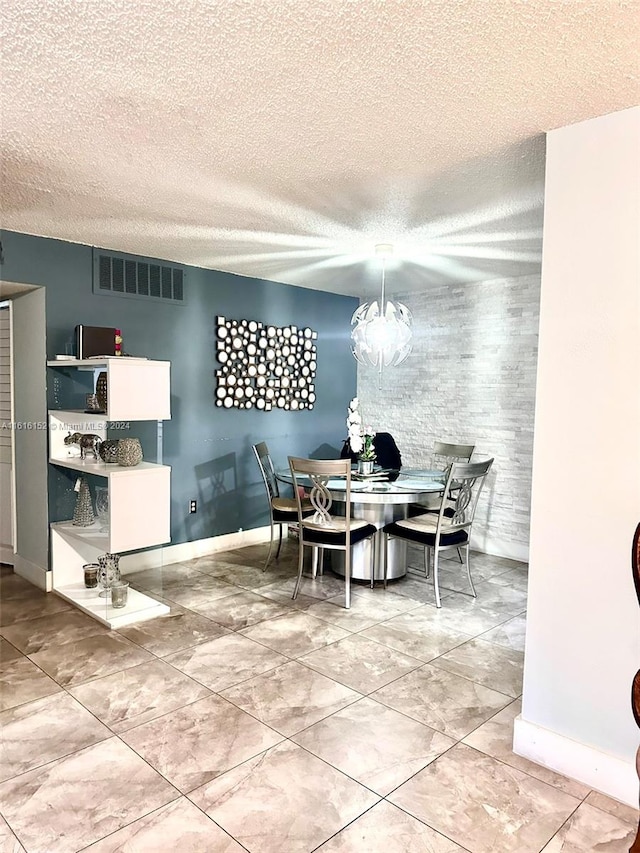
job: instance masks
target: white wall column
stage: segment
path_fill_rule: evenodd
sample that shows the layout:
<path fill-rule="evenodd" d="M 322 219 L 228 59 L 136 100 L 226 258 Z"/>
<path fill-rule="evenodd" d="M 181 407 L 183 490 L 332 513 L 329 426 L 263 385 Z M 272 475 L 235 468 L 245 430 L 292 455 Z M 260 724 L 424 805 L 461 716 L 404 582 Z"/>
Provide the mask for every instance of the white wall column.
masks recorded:
<path fill-rule="evenodd" d="M 634 763 L 639 736 L 630 708 L 630 685 L 640 659 L 639 610 L 632 581 L 630 557 L 633 532 L 640 519 L 640 107 L 555 130 L 548 134 L 539 348 L 533 466 L 529 594 L 522 717 L 516 722 L 515 751 L 628 803 L 638 805 L 638 784 Z"/>

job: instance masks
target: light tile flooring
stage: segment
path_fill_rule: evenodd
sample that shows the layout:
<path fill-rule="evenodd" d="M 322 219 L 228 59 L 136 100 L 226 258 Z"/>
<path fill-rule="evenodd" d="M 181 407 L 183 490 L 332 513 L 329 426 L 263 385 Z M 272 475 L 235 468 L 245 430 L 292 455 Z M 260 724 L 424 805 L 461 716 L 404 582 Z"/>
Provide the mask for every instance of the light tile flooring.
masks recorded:
<path fill-rule="evenodd" d="M 523 564 L 474 554 L 478 600 L 449 591 L 436 611 L 431 585 L 413 574 L 387 589 L 355 586 L 352 610 L 343 609 L 343 582 L 332 575 L 305 579 L 298 599 L 292 603 L 295 551 L 290 545 L 266 574 L 260 571 L 266 548 L 255 546 L 127 576 L 137 586 L 161 596 L 171 605 L 171 615 L 112 633 L 53 595 L 45 595 L 5 569 L 0 579 L 0 852 L 59 853 L 88 850 L 98 853 L 240 853 L 457 853 L 534 853 L 626 853 L 635 835 L 638 815 L 631 809 L 512 754 L 513 720 L 520 711 L 527 579 Z M 453 590 L 465 589 L 460 565 L 454 558 L 443 563 L 442 582 Z"/>

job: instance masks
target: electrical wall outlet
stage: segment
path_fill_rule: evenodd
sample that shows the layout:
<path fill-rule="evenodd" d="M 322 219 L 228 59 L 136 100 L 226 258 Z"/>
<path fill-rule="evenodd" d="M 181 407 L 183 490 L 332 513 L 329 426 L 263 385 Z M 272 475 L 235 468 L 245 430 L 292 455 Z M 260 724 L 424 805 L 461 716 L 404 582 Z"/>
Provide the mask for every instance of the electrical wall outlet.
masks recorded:
<path fill-rule="evenodd" d="M 196 513 L 197 511 L 197 501 L 194 499 L 189 501 L 189 513 Z"/>

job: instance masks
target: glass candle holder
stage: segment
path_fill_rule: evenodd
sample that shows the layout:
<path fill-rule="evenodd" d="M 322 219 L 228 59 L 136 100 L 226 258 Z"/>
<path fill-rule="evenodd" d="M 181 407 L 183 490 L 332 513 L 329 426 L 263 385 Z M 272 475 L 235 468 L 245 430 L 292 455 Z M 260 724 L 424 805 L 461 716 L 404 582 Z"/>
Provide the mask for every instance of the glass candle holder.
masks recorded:
<path fill-rule="evenodd" d="M 90 589 L 97 588 L 98 584 L 98 575 L 99 565 L 96 563 L 92 563 L 83 565 L 85 587 Z"/>
<path fill-rule="evenodd" d="M 105 486 L 96 486 L 96 492 L 95 507 L 98 520 L 101 526 L 101 531 L 107 531 L 109 528 L 109 489 Z"/>
<path fill-rule="evenodd" d="M 123 608 L 127 605 L 129 583 L 124 581 L 117 581 L 111 585 L 110 589 L 111 597 L 111 603 L 114 608 Z"/>

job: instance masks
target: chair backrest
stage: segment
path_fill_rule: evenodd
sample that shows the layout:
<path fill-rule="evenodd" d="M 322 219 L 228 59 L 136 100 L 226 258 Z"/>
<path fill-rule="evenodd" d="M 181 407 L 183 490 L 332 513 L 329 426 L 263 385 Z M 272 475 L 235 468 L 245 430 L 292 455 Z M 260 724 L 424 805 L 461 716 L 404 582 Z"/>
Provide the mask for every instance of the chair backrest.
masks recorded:
<path fill-rule="evenodd" d="M 298 509 L 299 521 L 303 521 L 302 495 L 307 491 L 307 496 L 315 510 L 314 516 L 304 519 L 322 525 L 331 523 L 331 508 L 333 501 L 327 486 L 328 481 L 333 478 L 340 477 L 345 479 L 345 508 L 344 523 L 349 531 L 351 514 L 350 494 L 351 486 L 351 459 L 325 460 L 319 460 L 294 457 L 288 457 Z"/>
<path fill-rule="evenodd" d="M 438 468 L 445 470 L 454 462 L 469 462 L 474 451 L 476 445 L 464 444 L 456 444 L 437 441 L 434 444 L 432 463 L 433 468 Z"/>
<path fill-rule="evenodd" d="M 494 458 L 485 461 L 472 463 L 452 463 L 450 468 L 444 493 L 450 497 L 447 501 L 442 501 L 438 518 L 438 528 L 446 528 L 447 533 L 463 529 L 469 530 L 473 522 L 479 497 L 487 475 L 493 463 Z"/>
<path fill-rule="evenodd" d="M 271 459 L 267 444 L 264 442 L 259 442 L 252 446 L 261 472 L 266 490 L 270 501 L 274 498 L 279 496 L 279 489 L 272 460 Z"/>

